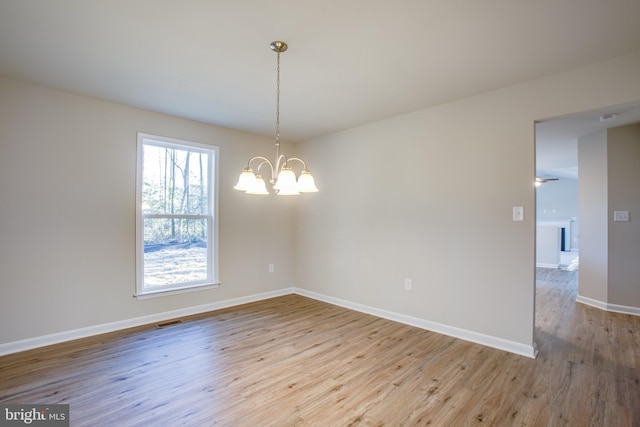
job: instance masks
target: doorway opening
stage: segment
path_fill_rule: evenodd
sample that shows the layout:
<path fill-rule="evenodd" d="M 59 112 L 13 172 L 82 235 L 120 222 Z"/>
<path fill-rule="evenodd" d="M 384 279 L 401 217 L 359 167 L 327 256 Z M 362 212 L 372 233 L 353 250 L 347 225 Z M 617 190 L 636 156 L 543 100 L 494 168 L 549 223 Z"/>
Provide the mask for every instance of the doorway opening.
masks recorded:
<path fill-rule="evenodd" d="M 536 143 L 536 268 L 562 269 L 576 272 L 579 268 L 579 190 L 578 155 L 578 139 L 580 135 L 575 133 L 570 126 L 570 118 L 563 118 L 536 123 L 535 133 Z"/>
<path fill-rule="evenodd" d="M 580 302 L 578 270 L 591 271 L 598 268 L 609 250 L 607 240 L 600 239 L 602 227 L 606 228 L 608 203 L 606 189 L 599 191 L 602 186 L 606 187 L 607 175 L 606 135 L 607 129 L 640 123 L 640 101 L 632 103 L 613 106 L 535 122 L 536 177 L 541 178 L 536 190 L 536 277 L 548 277 L 552 272 L 573 271 L 576 276 L 576 297 Z M 592 219 L 595 214 L 599 218 L 596 224 Z M 585 239 L 581 248 L 580 239 L 581 235 Z M 579 179 L 578 166 L 583 179 Z M 602 198 L 600 203 L 594 194 Z M 585 279 L 585 286 L 591 283 Z"/>

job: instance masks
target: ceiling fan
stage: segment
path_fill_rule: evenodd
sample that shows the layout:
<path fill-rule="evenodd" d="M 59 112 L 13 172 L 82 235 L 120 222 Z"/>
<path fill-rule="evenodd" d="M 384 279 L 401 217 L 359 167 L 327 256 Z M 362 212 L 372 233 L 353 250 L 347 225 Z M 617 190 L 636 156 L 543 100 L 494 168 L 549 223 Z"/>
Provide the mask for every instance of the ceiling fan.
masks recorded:
<path fill-rule="evenodd" d="M 556 181 L 560 179 L 558 178 L 544 178 L 536 177 L 535 182 L 535 186 L 539 186 L 550 181 Z"/>

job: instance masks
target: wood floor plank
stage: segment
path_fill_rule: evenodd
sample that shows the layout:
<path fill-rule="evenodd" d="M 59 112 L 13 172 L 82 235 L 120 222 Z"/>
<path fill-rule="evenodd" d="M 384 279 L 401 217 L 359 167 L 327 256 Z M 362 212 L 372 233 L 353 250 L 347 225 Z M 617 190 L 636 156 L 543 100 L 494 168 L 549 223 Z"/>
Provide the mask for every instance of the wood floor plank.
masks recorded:
<path fill-rule="evenodd" d="M 290 295 L 186 318 L 161 330 L 152 325 L 0 357 L 0 403 L 70 403 L 72 426 L 390 426 L 632 426 L 640 424 L 640 318 L 601 310 L 575 303 L 577 273 L 539 268 L 537 288 L 536 339 L 540 355 L 534 360 L 298 296 Z"/>

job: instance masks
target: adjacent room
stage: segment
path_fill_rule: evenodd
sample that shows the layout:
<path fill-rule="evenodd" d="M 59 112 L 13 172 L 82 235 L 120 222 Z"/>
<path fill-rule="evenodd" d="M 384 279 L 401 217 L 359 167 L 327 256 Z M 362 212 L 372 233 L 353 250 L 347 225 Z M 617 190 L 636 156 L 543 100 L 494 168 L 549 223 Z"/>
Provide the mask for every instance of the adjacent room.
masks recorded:
<path fill-rule="evenodd" d="M 585 3 L 579 0 L 527 2 L 343 1 L 164 1 L 0 0 L 0 423 L 48 413 L 73 426 L 159 426 L 535 425 L 634 425 L 640 417 L 640 186 L 640 3 L 621 0 Z"/>

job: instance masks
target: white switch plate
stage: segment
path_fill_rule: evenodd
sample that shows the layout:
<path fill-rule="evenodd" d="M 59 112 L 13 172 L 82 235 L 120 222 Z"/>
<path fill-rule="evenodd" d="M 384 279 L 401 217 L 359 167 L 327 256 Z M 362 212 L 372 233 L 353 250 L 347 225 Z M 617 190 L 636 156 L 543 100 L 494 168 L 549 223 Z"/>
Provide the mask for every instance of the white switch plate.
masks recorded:
<path fill-rule="evenodd" d="M 274 271 L 274 264 L 269 264 L 268 267 L 268 271 L 269 273 L 273 273 Z"/>
<path fill-rule="evenodd" d="M 629 211 L 614 211 L 614 222 L 628 222 L 629 220 Z"/>
<path fill-rule="evenodd" d="M 411 290 L 412 288 L 412 280 L 408 278 L 405 279 L 404 288 L 406 290 Z"/>
<path fill-rule="evenodd" d="M 524 221 L 524 208 L 521 206 L 514 206 L 513 209 L 513 221 Z"/>

